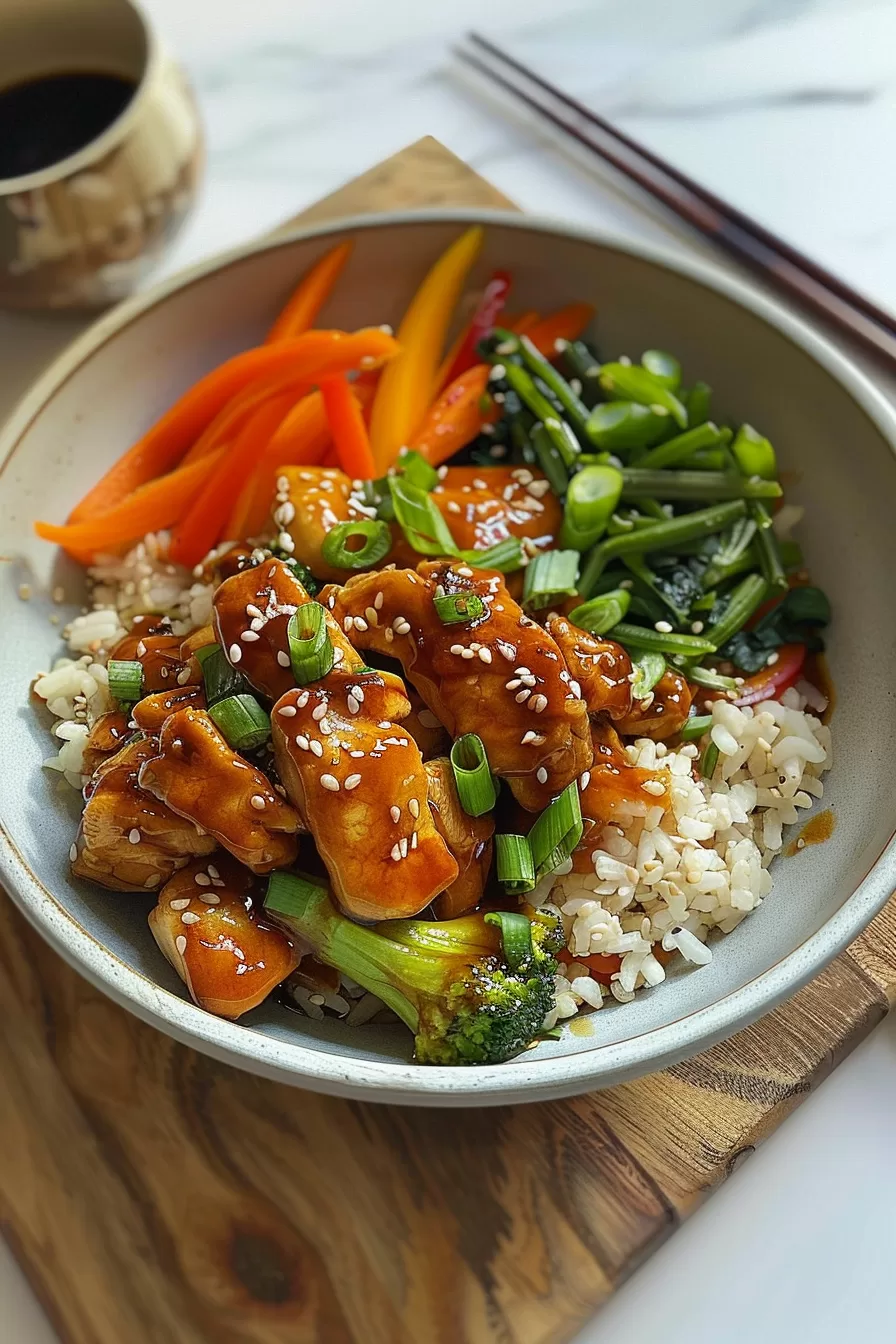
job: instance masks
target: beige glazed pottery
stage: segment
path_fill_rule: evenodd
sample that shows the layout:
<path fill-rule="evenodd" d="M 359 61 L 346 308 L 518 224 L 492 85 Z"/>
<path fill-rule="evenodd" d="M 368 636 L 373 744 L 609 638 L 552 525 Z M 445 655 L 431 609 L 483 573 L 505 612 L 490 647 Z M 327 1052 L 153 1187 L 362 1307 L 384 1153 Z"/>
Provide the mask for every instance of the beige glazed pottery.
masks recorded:
<path fill-rule="evenodd" d="M 202 156 L 202 135 L 194 100 L 181 70 L 162 49 L 145 18 L 129 0 L 2 0 L 0 7 L 0 89 L 60 73 L 88 73 L 120 76 L 135 84 L 133 96 L 116 119 L 89 144 L 49 167 L 15 178 L 0 178 L 0 308 L 98 308 L 131 294 L 180 227 L 194 199 Z"/>
<path fill-rule="evenodd" d="M 35 926 L 78 970 L 122 1004 L 176 1038 L 233 1064 L 308 1088 L 368 1099 L 434 1105 L 463 1105 L 533 1100 L 591 1090 L 670 1064 L 743 1027 L 805 982 L 860 932 L 896 886 L 891 742 L 896 741 L 896 615 L 891 580 L 896 570 L 896 416 L 868 380 L 819 336 L 745 284 L 710 267 L 580 229 L 490 212 L 431 211 L 354 220 L 248 246 L 169 281 L 108 314 L 64 354 L 28 395 L 0 437 L 0 614 L 0 699 L 6 767 L 0 772 L 0 879 Z M 774 864 L 774 888 L 761 907 L 716 946 L 710 966 L 679 970 L 626 1006 L 608 1005 L 590 1018 L 586 1035 L 568 1030 L 503 1066 L 447 1069 L 413 1065 L 410 1034 L 398 1027 L 347 1028 L 337 1021 L 311 1021 L 271 1000 L 233 1024 L 194 1007 L 145 925 L 152 897 L 115 893 L 71 879 L 68 860 L 80 798 L 40 763 L 55 750 L 47 727 L 28 700 L 29 682 L 61 652 L 58 624 L 77 610 L 84 584 L 77 568 L 31 533 L 35 515 L 59 521 L 101 473 L 193 380 L 226 357 L 259 341 L 299 275 L 338 240 L 354 237 L 354 252 L 320 322 L 348 327 L 397 321 L 432 259 L 471 221 L 487 225 L 486 244 L 470 283 L 473 290 L 500 266 L 515 276 L 514 305 L 543 310 L 574 300 L 590 300 L 599 311 L 593 335 L 605 358 L 658 346 L 679 356 L 688 382 L 702 377 L 713 386 L 716 417 L 755 423 L 776 445 L 791 501 L 806 507 L 799 534 L 812 574 L 832 599 L 829 658 L 839 697 L 833 724 L 834 768 L 826 778 L 824 803 L 837 817 L 834 838 Z M 49 594 L 61 583 L 70 605 L 55 608 Z M 17 596 L 22 582 L 33 588 L 30 602 Z"/>

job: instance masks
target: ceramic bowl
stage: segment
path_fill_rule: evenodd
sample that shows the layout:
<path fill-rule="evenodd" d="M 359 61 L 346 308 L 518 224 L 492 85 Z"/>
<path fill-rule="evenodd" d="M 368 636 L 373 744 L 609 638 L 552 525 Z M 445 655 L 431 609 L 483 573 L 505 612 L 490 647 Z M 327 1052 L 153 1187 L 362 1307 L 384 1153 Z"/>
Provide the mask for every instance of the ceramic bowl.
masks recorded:
<path fill-rule="evenodd" d="M 896 885 L 890 745 L 896 738 L 892 669 L 896 663 L 896 611 L 891 600 L 891 575 L 896 572 L 896 415 L 864 376 L 816 333 L 748 286 L 706 265 L 553 223 L 495 213 L 443 211 L 353 220 L 245 247 L 170 280 L 105 317 L 62 356 L 27 396 L 0 437 L 0 608 L 0 708 L 5 736 L 0 785 L 0 877 L 24 913 L 59 952 L 106 993 L 167 1034 L 230 1063 L 303 1087 L 367 1099 L 434 1105 L 516 1102 L 591 1090 L 668 1064 L 738 1030 L 805 982 L 863 929 Z M 335 242 L 353 236 L 353 259 L 321 321 L 347 327 L 398 320 L 422 273 L 465 223 L 487 224 L 487 241 L 473 284 L 501 265 L 515 274 L 515 306 L 545 309 L 579 298 L 597 305 L 596 339 L 605 352 L 637 354 L 648 345 L 676 351 L 689 378 L 704 377 L 714 388 L 716 414 L 759 425 L 774 441 L 794 499 L 807 509 L 800 535 L 813 573 L 834 603 L 829 659 L 839 695 L 834 721 L 835 767 L 826 781 L 825 803 L 837 818 L 833 839 L 775 864 L 775 887 L 760 909 L 719 945 L 709 967 L 678 972 L 625 1007 L 608 1006 L 581 1026 L 499 1068 L 426 1068 L 410 1063 L 410 1037 L 401 1027 L 348 1029 L 334 1021 L 314 1022 L 270 1001 L 234 1025 L 192 1005 L 146 928 L 150 898 L 115 893 L 72 880 L 67 863 L 80 800 L 40 763 L 52 751 L 46 725 L 28 702 L 28 683 L 61 649 L 50 615 L 65 617 L 77 608 L 55 608 L 49 595 L 59 583 L 77 601 L 78 571 L 30 533 L 33 517 L 62 518 L 87 487 L 186 386 L 217 362 L 258 341 L 299 274 Z M 30 602 L 17 596 L 22 583 L 32 586 Z"/>

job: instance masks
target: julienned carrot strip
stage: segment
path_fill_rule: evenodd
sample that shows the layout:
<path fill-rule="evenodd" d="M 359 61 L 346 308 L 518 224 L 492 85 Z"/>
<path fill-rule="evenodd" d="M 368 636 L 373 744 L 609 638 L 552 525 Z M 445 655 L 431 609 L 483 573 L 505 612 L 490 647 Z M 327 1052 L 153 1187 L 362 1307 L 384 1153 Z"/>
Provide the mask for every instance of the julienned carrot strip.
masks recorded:
<path fill-rule="evenodd" d="M 554 358 L 557 353 L 555 346 L 557 340 L 573 340 L 578 338 L 594 316 L 595 310 L 593 306 L 585 303 L 573 303 L 560 309 L 537 322 L 525 333 L 540 352 L 547 358 Z"/>
<path fill-rule="evenodd" d="M 353 395 L 351 387 L 346 377 L 342 376 L 321 381 L 320 388 L 332 436 L 341 467 L 353 479 L 371 480 L 377 475 L 367 429 L 360 404 Z"/>
<path fill-rule="evenodd" d="M 527 310 L 515 317 L 507 320 L 506 325 L 507 329 L 519 334 L 528 334 L 534 326 L 538 324 L 540 320 L 540 313 L 536 310 Z"/>
<path fill-rule="evenodd" d="M 285 466 L 313 465 L 320 462 L 330 442 L 330 434 L 322 396 L 318 390 L 299 401 L 284 419 L 269 442 L 253 475 L 247 495 L 241 501 L 241 512 L 232 514 L 227 530 L 228 534 L 239 538 L 255 536 L 261 531 L 270 515 L 278 470 Z"/>
<path fill-rule="evenodd" d="M 206 484 L 179 522 L 173 534 L 169 548 L 169 560 L 191 567 L 198 563 L 222 537 L 223 528 L 246 477 L 253 469 L 274 432 L 293 404 L 292 394 L 285 393 L 271 398 L 255 410 L 226 452 L 217 470 L 206 480 Z"/>
<path fill-rule="evenodd" d="M 484 231 L 480 226 L 466 231 L 444 252 L 427 274 L 410 303 L 400 325 L 397 338 L 402 351 L 380 377 L 370 422 L 371 443 L 378 471 L 386 471 L 425 415 L 449 324 L 462 286 L 482 246 Z"/>
<path fill-rule="evenodd" d="M 228 401 L 206 427 L 181 460 L 181 465 L 186 465 L 225 443 L 231 442 L 249 416 L 260 405 L 272 396 L 288 391 L 295 391 L 296 401 L 308 387 L 308 379 L 303 376 L 297 376 L 291 369 L 274 375 L 264 376 L 254 380 Z"/>
<path fill-rule="evenodd" d="M 370 328 L 351 334 L 335 330 L 307 332 L 293 340 L 257 347 L 231 358 L 194 384 L 85 496 L 70 516 L 70 522 L 81 521 L 107 510 L 140 485 L 170 470 L 211 420 L 231 398 L 255 378 L 291 369 L 313 382 L 320 377 L 363 366 L 368 368 L 394 357 L 399 348 L 395 340 L 380 328 Z"/>
<path fill-rule="evenodd" d="M 465 372 L 451 384 L 432 407 L 409 445 L 424 456 L 435 467 L 446 461 L 475 437 L 484 423 L 493 423 L 498 417 L 498 408 L 492 405 L 484 411 L 481 404 L 487 387 L 490 366 L 477 365 Z"/>
<path fill-rule="evenodd" d="M 267 343 L 272 343 L 295 336 L 311 328 L 322 306 L 331 292 L 349 257 L 353 246 L 350 241 L 335 247 L 318 260 L 302 278 L 271 328 L 266 339 Z"/>
<path fill-rule="evenodd" d="M 110 550 L 178 522 L 208 478 L 218 469 L 226 453 L 223 448 L 203 459 L 143 485 L 111 509 L 80 523 L 59 525 L 37 522 L 34 530 L 45 540 L 59 544 L 82 559 L 104 550 Z"/>

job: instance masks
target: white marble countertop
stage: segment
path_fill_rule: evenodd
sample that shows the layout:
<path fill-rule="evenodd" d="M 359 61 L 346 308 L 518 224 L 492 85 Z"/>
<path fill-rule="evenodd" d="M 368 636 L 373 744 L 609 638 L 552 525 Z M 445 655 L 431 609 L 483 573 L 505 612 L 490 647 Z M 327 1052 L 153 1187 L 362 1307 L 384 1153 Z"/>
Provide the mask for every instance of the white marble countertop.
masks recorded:
<path fill-rule="evenodd" d="M 239 7 L 214 0 L 142 0 L 195 82 L 209 133 L 208 178 L 200 206 L 164 266 L 167 272 L 272 227 L 370 164 L 424 134 L 435 135 L 524 207 L 693 249 L 695 242 L 609 177 L 598 177 L 526 122 L 508 114 L 462 78 L 446 58 L 446 43 L 474 24 L 499 34 L 521 54 L 679 165 L 896 311 L 896 187 L 891 165 L 896 117 L 896 0 L 643 0 L 624 6 L 610 0 L 490 0 L 345 0 L 257 0 Z M 635 1276 L 581 1334 L 578 1344 L 662 1337 L 665 1344 L 707 1344 L 754 1339 L 783 1344 L 799 1333 L 819 1344 L 892 1336 L 892 1310 L 883 1285 L 896 1201 L 896 1022 L 885 1024 Z M 0 414 L 79 327 L 76 321 L 0 316 Z M 56 1338 L 10 1257 L 0 1243 L 0 1344 L 54 1344 Z"/>

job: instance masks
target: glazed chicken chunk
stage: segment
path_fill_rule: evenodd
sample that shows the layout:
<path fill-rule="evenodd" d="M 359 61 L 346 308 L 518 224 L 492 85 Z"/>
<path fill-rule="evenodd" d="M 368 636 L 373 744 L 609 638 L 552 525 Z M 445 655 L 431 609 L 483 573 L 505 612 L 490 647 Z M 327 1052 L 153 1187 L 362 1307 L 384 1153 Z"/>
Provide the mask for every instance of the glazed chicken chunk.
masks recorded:
<path fill-rule="evenodd" d="M 290 618 L 298 608 L 312 599 L 284 561 L 272 559 L 239 573 L 224 581 L 214 594 L 214 625 L 217 638 L 232 665 L 242 672 L 250 683 L 268 699 L 275 700 L 296 684 L 291 667 L 287 629 Z M 344 664 L 349 669 L 360 666 L 362 661 L 333 619 L 328 617 L 329 632 L 335 648 L 336 666 Z"/>
<path fill-rule="evenodd" d="M 457 546 L 465 550 L 484 550 L 512 536 L 529 539 L 539 550 L 553 545 L 562 525 L 562 508 L 547 479 L 539 472 L 523 467 L 454 466 L 445 468 L 432 492 L 432 497 L 446 521 Z"/>
<path fill-rule="evenodd" d="M 140 891 L 159 887 L 193 857 L 211 853 L 215 847 L 214 839 L 190 821 L 185 819 L 138 785 L 139 769 L 158 750 L 153 740 L 141 739 L 129 743 L 99 766 L 85 792 L 86 800 L 78 836 L 71 850 L 72 871 L 79 877 L 88 878 L 116 891 Z"/>
<path fill-rule="evenodd" d="M 166 690 L 182 683 L 178 679 L 184 674 L 184 661 L 181 656 L 182 638 L 169 632 L 159 633 L 159 627 L 149 627 L 154 633 L 141 634 L 139 625 L 135 624 L 135 629 L 121 639 L 110 652 L 109 660 L 136 661 L 141 664 L 143 671 L 143 694 Z"/>
<path fill-rule="evenodd" d="M 291 690 L 278 701 L 271 715 L 276 767 L 290 797 L 310 831 L 331 878 L 334 894 L 347 913 L 360 920 L 379 920 L 416 914 L 457 879 L 458 865 L 437 830 L 428 805 L 428 779 L 416 741 L 396 723 L 411 710 L 400 679 L 391 674 L 334 668 L 322 681 Z"/>
<path fill-rule="evenodd" d="M 628 716 L 632 706 L 632 666 L 630 657 L 621 645 L 588 633 L 576 626 L 564 616 L 550 615 L 544 625 L 562 652 L 567 668 L 580 687 L 584 701 L 590 713 L 606 712 L 614 721 Z"/>
<path fill-rule="evenodd" d="M 643 699 L 633 701 L 630 713 L 617 722 L 616 727 L 622 735 L 647 737 L 657 741 L 665 740 L 680 731 L 689 716 L 692 694 L 689 684 L 681 674 L 667 667 L 663 676 Z"/>
<path fill-rule="evenodd" d="M 437 829 L 457 863 L 459 870 L 457 878 L 435 901 L 435 914 L 442 919 L 454 918 L 475 908 L 481 902 L 490 866 L 495 823 L 492 814 L 473 817 L 463 810 L 450 761 L 446 756 L 426 761 L 425 767 L 428 783 L 428 802 Z"/>
<path fill-rule="evenodd" d="M 339 523 L 373 516 L 369 506 L 365 506 L 355 491 L 350 477 L 340 469 L 311 466 L 292 467 L 286 466 L 280 470 L 280 480 L 286 482 L 285 499 L 279 506 L 278 516 L 286 522 L 286 531 L 293 544 L 292 556 L 312 570 L 319 578 L 340 581 L 345 572 L 328 564 L 322 557 L 322 547 L 325 536 Z"/>
<path fill-rule="evenodd" d="M 186 707 L 167 717 L 158 739 L 158 746 L 140 766 L 140 786 L 167 804 L 172 811 L 201 827 L 255 873 L 264 873 L 291 864 L 297 856 L 296 833 L 302 828 L 298 814 L 279 794 L 261 771 L 233 752 L 207 713 Z"/>
<path fill-rule="evenodd" d="M 97 718 L 90 730 L 83 750 L 82 763 L 82 773 L 87 776 L 92 776 L 102 763 L 121 749 L 125 741 L 133 732 L 129 725 L 131 716 L 123 710 L 113 710 Z"/>
<path fill-rule="evenodd" d="M 150 735 L 157 735 L 170 715 L 180 709 L 189 707 L 203 710 L 207 707 L 204 690 L 201 685 L 189 684 L 168 691 L 158 692 L 146 696 L 133 706 L 132 718 L 138 729 Z"/>
<path fill-rule="evenodd" d="M 326 589 L 320 596 L 354 643 L 364 649 L 373 649 L 397 659 L 429 708 L 454 737 L 470 732 L 482 737 L 493 773 L 507 778 L 518 801 L 530 811 L 540 810 L 588 767 L 592 757 L 586 706 L 553 638 L 524 613 L 508 592 L 502 575 L 447 561 L 421 563 L 416 571 L 404 569 L 358 575 L 343 587 Z M 485 606 L 479 619 L 447 625 L 442 622 L 432 601 L 437 595 L 476 595 Z"/>
<path fill-rule="evenodd" d="M 301 955 L 282 931 L 263 922 L 253 908 L 251 894 L 257 883 L 250 872 L 229 855 L 215 854 L 213 860 L 201 860 L 190 864 L 166 883 L 149 918 L 149 925 L 158 946 L 184 982 L 195 1002 L 203 1009 L 233 1020 L 260 1004 L 276 986 L 296 969 Z"/>

